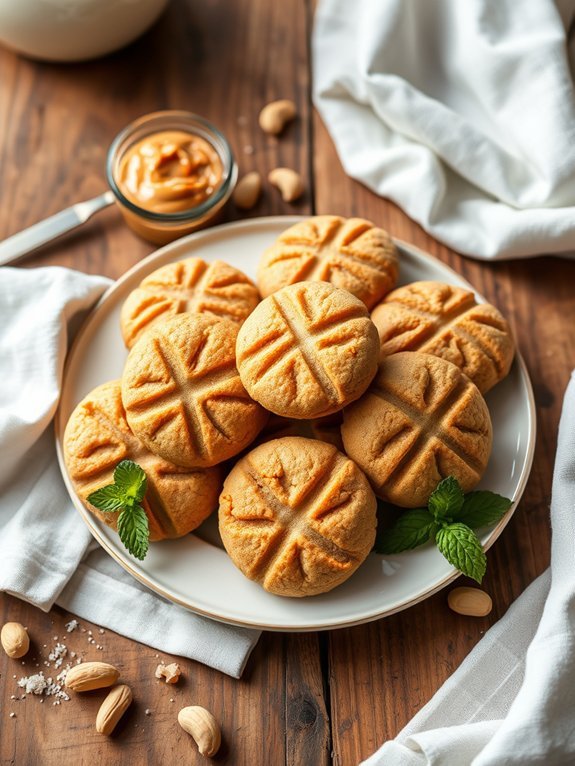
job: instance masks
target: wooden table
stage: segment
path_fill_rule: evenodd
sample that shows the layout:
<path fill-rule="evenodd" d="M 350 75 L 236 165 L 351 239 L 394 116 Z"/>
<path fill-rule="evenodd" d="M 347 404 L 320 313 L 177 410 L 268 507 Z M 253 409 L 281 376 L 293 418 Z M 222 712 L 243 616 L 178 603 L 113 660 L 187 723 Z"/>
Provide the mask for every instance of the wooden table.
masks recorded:
<path fill-rule="evenodd" d="M 364 626 L 316 634 L 263 634 L 240 682 L 193 662 L 180 659 L 186 681 L 172 691 L 158 686 L 153 674 L 158 661 L 158 652 L 109 632 L 95 636 L 104 647 L 98 658 L 119 664 L 137 699 L 116 736 L 108 740 L 94 733 L 94 718 L 99 699 L 82 697 L 58 707 L 37 698 L 10 700 L 17 692 L 13 676 L 31 673 L 35 664 L 28 658 L 23 665 L 0 656 L 0 763 L 36 766 L 47 764 L 131 764 L 204 763 L 188 736 L 175 724 L 177 710 L 185 704 L 203 704 L 222 721 L 225 743 L 217 762 L 240 766 L 354 764 L 374 751 L 383 740 L 394 736 L 425 703 L 512 602 L 548 564 L 550 538 L 548 516 L 553 462 L 562 395 L 575 360 L 574 262 L 551 257 L 489 265 L 462 258 L 428 236 L 389 201 L 382 200 L 345 176 L 325 129 L 310 103 L 309 37 L 312 17 L 310 0 L 233 0 L 173 0 L 167 13 L 151 31 L 128 49 L 99 61 L 71 66 L 37 64 L 0 50 L 0 239 L 62 208 L 103 191 L 106 148 L 118 130 L 138 115 L 159 109 L 178 108 L 199 112 L 219 126 L 230 138 L 242 172 L 258 169 L 264 176 L 278 164 L 296 168 L 306 180 L 307 195 L 295 205 L 284 204 L 274 189 L 267 189 L 251 215 L 330 213 L 365 216 L 455 268 L 501 309 L 510 320 L 536 391 L 539 430 L 533 470 L 524 496 L 507 529 L 488 554 L 488 574 L 483 584 L 494 600 L 494 611 L 485 619 L 464 618 L 449 611 L 444 591 L 404 612 Z M 115 209 L 109 209 L 80 230 L 27 261 L 25 267 L 53 264 L 116 278 L 153 249 L 126 229 Z M 36 645 L 30 656 L 43 658 L 55 635 L 62 636 L 69 615 L 55 608 L 48 615 L 4 594 L 0 598 L 0 621 L 17 620 L 27 625 Z M 281 97 L 296 101 L 300 118 L 278 139 L 265 136 L 257 126 L 257 113 L 266 102 Z M 76 632 L 67 637 L 69 645 L 87 652 L 87 634 Z M 230 206 L 228 219 L 241 216 Z"/>

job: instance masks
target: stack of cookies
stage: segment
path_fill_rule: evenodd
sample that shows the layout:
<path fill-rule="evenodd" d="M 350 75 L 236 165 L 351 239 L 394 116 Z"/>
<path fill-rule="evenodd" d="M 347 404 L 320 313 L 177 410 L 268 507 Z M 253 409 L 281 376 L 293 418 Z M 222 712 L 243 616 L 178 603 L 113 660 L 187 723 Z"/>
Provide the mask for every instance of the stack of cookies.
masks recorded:
<path fill-rule="evenodd" d="M 69 475 L 85 505 L 107 523 L 115 523 L 86 501 L 93 490 L 110 482 L 116 463 L 127 458 L 139 463 L 149 477 L 144 507 L 150 522 L 150 540 L 178 537 L 194 530 L 219 504 L 219 527 L 224 546 L 239 570 L 270 592 L 285 596 L 306 596 L 326 592 L 346 580 L 360 566 L 373 546 L 376 526 L 376 495 L 401 507 L 422 507 L 441 478 L 453 474 L 466 492 L 477 484 L 485 469 L 491 449 L 491 420 L 482 394 L 508 373 L 514 351 L 508 325 L 494 307 L 477 303 L 470 292 L 438 283 L 422 282 L 395 289 L 400 265 L 396 248 L 387 233 L 365 220 L 319 215 L 289 228 L 262 256 L 256 287 L 246 275 L 228 264 L 192 258 L 165 266 L 147 277 L 128 297 L 121 312 L 121 331 L 129 351 L 121 380 L 106 383 L 90 393 L 72 412 L 63 440 Z"/>

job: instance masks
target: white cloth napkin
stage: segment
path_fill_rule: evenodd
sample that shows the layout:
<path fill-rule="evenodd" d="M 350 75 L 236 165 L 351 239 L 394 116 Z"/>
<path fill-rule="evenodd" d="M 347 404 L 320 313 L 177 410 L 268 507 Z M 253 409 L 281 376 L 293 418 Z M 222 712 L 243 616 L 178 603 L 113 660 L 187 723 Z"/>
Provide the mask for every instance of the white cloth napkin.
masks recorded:
<path fill-rule="evenodd" d="M 0 268 L 0 588 L 46 611 L 56 603 L 72 613 L 162 651 L 194 659 L 238 678 L 260 635 L 258 631 L 227 626 L 196 615 L 157 596 L 138 583 L 92 541 L 90 533 L 69 499 L 57 464 L 51 420 L 56 410 L 68 341 L 88 309 L 111 282 L 59 267 L 31 269 Z"/>
<path fill-rule="evenodd" d="M 314 101 L 336 145 L 344 170 L 379 194 L 394 201 L 431 234 L 458 251 L 479 258 L 493 259 L 552 253 L 574 254 L 575 244 L 575 99 L 566 46 L 566 32 L 575 16 L 575 0 L 387 0 L 319 0 L 313 36 Z"/>
<path fill-rule="evenodd" d="M 505 616 L 491 628 L 458 669 L 429 702 L 400 733 L 396 740 L 388 742 L 365 762 L 365 766 L 547 766 L 564 766 L 575 763 L 575 371 L 566 392 L 560 425 L 551 501 L 552 544 L 550 569 L 538 578 L 509 609 Z"/>

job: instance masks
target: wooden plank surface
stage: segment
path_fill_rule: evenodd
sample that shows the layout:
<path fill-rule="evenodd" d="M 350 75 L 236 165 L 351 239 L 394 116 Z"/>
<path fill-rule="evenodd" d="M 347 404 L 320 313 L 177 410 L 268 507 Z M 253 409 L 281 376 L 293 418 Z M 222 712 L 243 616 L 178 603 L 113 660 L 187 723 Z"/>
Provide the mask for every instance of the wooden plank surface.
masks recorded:
<path fill-rule="evenodd" d="M 268 190 L 250 216 L 316 212 L 366 216 L 456 268 L 503 311 L 510 320 L 533 379 L 537 401 L 539 433 L 534 468 L 524 497 L 508 528 L 490 552 L 486 588 L 494 599 L 494 613 L 481 620 L 463 618 L 449 612 L 444 591 L 401 614 L 368 625 L 319 635 L 264 634 L 240 682 L 193 662 L 179 659 L 185 677 L 180 687 L 165 687 L 152 675 L 159 659 L 174 659 L 81 621 L 82 630 L 66 635 L 64 625 L 70 616 L 55 608 L 47 615 L 9 596 L 0 595 L 0 621 L 17 620 L 27 625 L 36 645 L 23 665 L 0 655 L 0 764 L 47 766 L 72 763 L 161 764 L 184 759 L 186 763 L 205 763 L 174 719 L 182 704 L 204 704 L 223 722 L 224 746 L 218 763 L 256 766 L 285 763 L 294 766 L 352 765 L 368 755 L 386 738 L 394 736 L 452 672 L 495 620 L 549 561 L 548 508 L 556 437 L 562 394 L 575 358 L 575 302 L 572 298 L 575 263 L 553 258 L 490 266 L 462 258 L 430 238 L 394 205 L 377 197 L 345 176 L 328 135 L 309 105 L 309 6 L 304 0 L 270 3 L 265 0 L 173 0 L 168 12 L 148 34 L 127 49 L 102 60 L 73 66 L 35 64 L 0 49 L 0 239 L 74 202 L 103 192 L 106 148 L 118 130 L 138 115 L 164 107 L 195 110 L 221 127 L 231 141 L 242 173 L 256 168 L 264 175 L 277 164 L 294 167 L 305 177 L 308 193 L 297 206 L 284 204 L 275 190 Z M 93 722 L 101 697 L 97 692 L 58 706 L 29 697 L 21 701 L 15 678 L 41 667 L 57 634 L 84 657 L 116 662 L 135 691 L 136 702 L 115 736 L 107 741 L 95 734 Z M 26 267 L 56 264 L 116 277 L 153 249 L 125 228 L 116 210 L 110 208 L 77 232 L 25 262 Z M 279 96 L 295 99 L 300 116 L 279 140 L 263 135 L 256 126 L 260 106 Z M 87 640 L 89 629 L 104 648 L 96 651 Z M 232 206 L 226 217 L 239 217 Z"/>

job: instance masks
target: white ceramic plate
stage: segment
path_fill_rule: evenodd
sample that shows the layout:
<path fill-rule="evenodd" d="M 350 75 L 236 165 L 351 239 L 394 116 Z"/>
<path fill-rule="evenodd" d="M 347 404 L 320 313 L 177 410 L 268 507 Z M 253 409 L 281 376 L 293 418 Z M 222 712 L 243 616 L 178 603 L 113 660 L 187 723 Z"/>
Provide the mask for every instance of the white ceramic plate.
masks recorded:
<path fill-rule="evenodd" d="M 219 543 L 215 513 L 197 532 L 178 540 L 153 543 L 144 562 L 137 561 L 124 549 L 115 533 L 86 510 L 73 490 L 62 458 L 61 439 L 67 419 L 75 406 L 93 387 L 121 376 L 126 354 L 119 328 L 120 307 L 127 296 L 148 273 L 169 262 L 191 256 L 229 261 L 254 278 L 260 254 L 283 230 L 299 219 L 278 216 L 228 224 L 198 233 L 164 247 L 138 264 L 107 291 L 86 321 L 76 339 L 68 359 L 56 425 L 58 454 L 61 470 L 72 499 L 95 538 L 131 574 L 157 593 L 194 611 L 225 622 L 274 630 L 303 631 L 347 626 L 370 621 L 405 608 L 429 596 L 459 576 L 432 544 L 400 555 L 385 557 L 373 554 L 346 583 L 327 594 L 305 599 L 275 597 L 241 575 Z M 535 416 L 532 389 L 523 360 L 517 355 L 509 376 L 486 396 L 494 425 L 493 452 L 481 486 L 511 497 L 516 505 L 524 489 L 532 462 L 535 437 Z M 421 279 L 442 281 L 469 288 L 468 282 L 431 256 L 398 241 L 401 254 L 401 284 Z M 510 519 L 511 512 L 497 525 L 481 537 L 486 548 L 492 545 Z"/>

